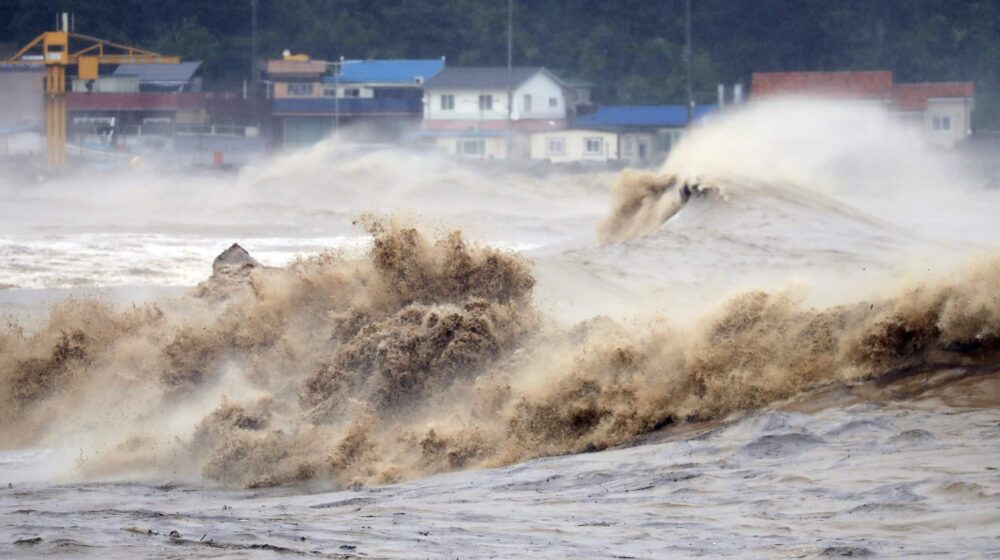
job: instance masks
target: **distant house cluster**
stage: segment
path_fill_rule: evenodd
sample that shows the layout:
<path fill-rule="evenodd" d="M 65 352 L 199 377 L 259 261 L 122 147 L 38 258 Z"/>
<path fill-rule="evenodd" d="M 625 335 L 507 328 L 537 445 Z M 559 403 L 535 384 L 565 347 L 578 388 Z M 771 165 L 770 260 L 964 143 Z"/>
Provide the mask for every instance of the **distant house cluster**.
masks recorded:
<path fill-rule="evenodd" d="M 266 77 L 274 122 L 275 142 L 287 148 L 313 144 L 338 129 L 350 130 L 349 137 L 358 144 L 407 144 L 438 150 L 458 157 L 486 159 L 529 158 L 560 163 L 625 161 L 636 166 L 661 161 L 689 123 L 686 106 L 619 107 L 596 105 L 591 100 L 591 84 L 582 80 L 566 79 L 543 67 L 448 67 L 443 59 L 417 60 L 339 60 L 331 63 L 293 56 L 267 62 Z M 711 113 L 715 106 L 698 107 L 692 117 L 697 120 Z"/>
<path fill-rule="evenodd" d="M 881 107 L 923 130 L 931 143 L 943 147 L 951 147 L 971 134 L 971 117 L 974 106 L 974 84 L 970 82 L 895 83 L 891 71 L 860 71 L 856 72 L 790 72 L 756 73 L 752 75 L 751 91 L 754 100 L 759 102 L 791 95 L 806 95 L 869 104 Z"/>
<path fill-rule="evenodd" d="M 259 97 L 249 82 L 241 93 L 205 93 L 200 76 L 201 63 L 195 61 L 172 64 L 123 64 L 96 80 L 72 79 L 66 95 L 68 140 L 78 150 L 170 151 L 178 163 L 244 164 L 268 150 L 309 146 L 339 131 L 343 142 L 362 149 L 402 145 L 437 151 L 462 158 L 543 160 L 557 164 L 582 162 L 650 166 L 662 161 L 692 124 L 710 117 L 722 108 L 726 90 L 720 85 L 719 104 L 688 107 L 684 105 L 622 106 L 596 104 L 591 95 L 592 84 L 539 67 L 462 67 L 446 65 L 446 59 L 350 60 L 322 61 L 288 53 L 261 66 Z M 924 131 L 932 144 L 950 148 L 970 135 L 975 86 L 969 82 L 896 83 L 890 71 L 858 72 L 768 72 L 752 74 L 749 98 L 751 103 L 766 103 L 792 95 L 819 96 L 882 107 Z M 0 67 L 0 101 L 10 110 L 0 113 L 0 154 L 8 152 L 15 138 L 43 128 L 42 66 Z M 743 102 L 742 86 L 734 86 L 733 102 Z"/>

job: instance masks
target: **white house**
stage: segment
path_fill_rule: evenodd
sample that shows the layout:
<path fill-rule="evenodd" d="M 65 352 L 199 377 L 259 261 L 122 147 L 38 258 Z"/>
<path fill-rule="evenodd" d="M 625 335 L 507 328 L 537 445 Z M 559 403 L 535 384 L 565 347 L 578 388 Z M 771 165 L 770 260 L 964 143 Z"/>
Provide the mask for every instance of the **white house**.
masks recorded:
<path fill-rule="evenodd" d="M 509 156 L 508 144 L 513 155 L 527 156 L 530 149 L 529 134 L 533 132 L 565 129 L 567 110 L 565 92 L 567 88 L 555 75 L 541 67 L 515 67 L 509 71 L 506 67 L 448 67 L 424 83 L 424 118 L 421 132 L 415 136 L 428 140 L 447 152 L 468 157 L 505 158 Z M 509 108 L 508 99 L 513 101 Z"/>

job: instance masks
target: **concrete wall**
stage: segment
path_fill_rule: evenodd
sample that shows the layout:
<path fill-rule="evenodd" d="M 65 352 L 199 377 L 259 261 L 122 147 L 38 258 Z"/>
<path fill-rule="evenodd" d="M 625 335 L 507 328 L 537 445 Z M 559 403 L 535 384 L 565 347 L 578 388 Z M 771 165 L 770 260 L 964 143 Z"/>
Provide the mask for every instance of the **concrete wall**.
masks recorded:
<path fill-rule="evenodd" d="M 36 70 L 16 69 L 0 69 L 0 129 L 28 126 L 44 127 L 44 89 L 43 72 L 40 68 Z"/>
<path fill-rule="evenodd" d="M 546 160 L 556 163 L 564 163 L 582 161 L 604 162 L 619 159 L 618 135 L 614 132 L 583 130 L 566 130 L 560 131 L 535 133 L 531 135 L 531 159 Z M 588 151 L 588 140 L 599 140 L 601 151 Z M 560 144 L 562 149 L 557 149 Z"/>
<path fill-rule="evenodd" d="M 508 96 L 506 90 L 458 90 L 434 89 L 425 91 L 424 119 L 429 120 L 458 120 L 477 121 L 506 120 L 508 116 L 507 105 Z M 564 119 L 566 115 L 566 106 L 562 88 L 545 74 L 539 73 L 513 91 L 513 105 L 512 118 L 516 120 L 537 119 Z M 488 110 L 480 110 L 479 99 L 481 95 L 492 96 L 492 107 Z M 454 103 L 453 109 L 442 109 L 442 96 L 453 95 Z M 531 111 L 525 108 L 525 95 L 531 95 Z M 551 98 L 556 98 L 556 106 L 552 107 L 548 104 Z"/>
<path fill-rule="evenodd" d="M 439 138 L 435 139 L 435 145 L 442 151 L 450 155 L 459 156 L 472 159 L 503 159 L 507 157 L 507 152 L 506 139 L 502 137 L 489 137 L 485 138 L 465 137 L 459 138 Z M 481 142 L 482 146 L 482 153 L 470 153 L 469 147 L 476 142 Z"/>
<path fill-rule="evenodd" d="M 960 98 L 934 99 L 928 99 L 928 105 L 923 117 L 923 127 L 929 141 L 934 145 L 947 148 L 954 146 L 957 142 L 964 139 L 969 135 L 971 128 L 970 118 L 973 107 L 972 100 Z"/>

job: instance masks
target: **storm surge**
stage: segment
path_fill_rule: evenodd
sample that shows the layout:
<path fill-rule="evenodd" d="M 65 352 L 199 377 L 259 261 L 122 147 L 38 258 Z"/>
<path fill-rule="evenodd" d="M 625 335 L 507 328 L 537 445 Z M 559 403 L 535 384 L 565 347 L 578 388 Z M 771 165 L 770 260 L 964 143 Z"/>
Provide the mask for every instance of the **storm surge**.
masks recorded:
<path fill-rule="evenodd" d="M 950 368 L 992 367 L 1000 357 L 1000 255 L 989 249 L 994 231 L 958 253 L 959 227 L 938 234 L 945 215 L 961 216 L 952 223 L 983 229 L 961 205 L 957 176 L 935 166 L 933 158 L 916 158 L 908 135 L 865 111 L 787 105 L 739 110 L 690 134 L 657 173 L 625 171 L 613 191 L 611 209 L 597 237 L 528 255 L 469 240 L 460 228 L 426 226 L 433 219 L 366 217 L 355 222 L 356 237 L 371 242 L 301 257 L 284 266 L 264 266 L 236 245 L 217 258 L 211 276 L 179 297 L 124 307 L 81 297 L 57 303 L 37 325 L 7 324 L 0 332 L 0 448 L 51 448 L 65 478 L 210 480 L 232 488 L 312 483 L 337 487 L 392 483 L 445 471 L 506 465 L 537 457 L 594 451 L 625 444 L 669 426 L 727 419 L 814 391 Z M 468 208 L 488 208 L 490 197 L 509 196 L 510 211 L 546 234 L 558 211 L 534 209 L 543 197 L 532 189 L 505 189 L 503 173 L 482 179 L 489 196 L 465 189 Z M 791 278 L 805 271 L 833 286 L 814 298 Z M 692 302 L 682 314 L 656 300 L 665 291 Z M 934 274 L 902 274 L 913 262 L 934 262 Z M 268 170 L 278 175 L 303 166 L 292 157 Z M 569 178 L 561 177 L 558 195 L 573 204 Z M 850 131 L 882 127 L 873 142 Z M 845 134 L 817 134 L 832 122 L 844 125 Z M 950 213 L 925 201 L 949 200 Z"/>
<path fill-rule="evenodd" d="M 70 451 L 74 470 L 86 477 L 137 476 L 207 477 L 226 485 L 258 487 L 320 479 L 338 486 L 395 482 L 447 470 L 502 465 L 540 456 L 604 449 L 673 423 L 703 421 L 762 406 L 830 383 L 846 383 L 911 368 L 988 364 L 1000 349 L 1000 256 L 992 256 L 940 283 L 916 285 L 889 299 L 823 309 L 806 308 L 793 293 L 746 292 L 727 300 L 693 324 L 622 325 L 601 317 L 565 329 L 543 316 L 533 307 L 531 264 L 518 255 L 467 243 L 459 231 L 432 237 L 408 225 L 370 220 L 364 224 L 375 240 L 364 259 L 327 253 L 280 268 L 262 267 L 250 258 L 220 258 L 212 277 L 181 298 L 119 310 L 96 301 L 71 300 L 54 306 L 47 322 L 31 333 L 10 325 L 0 335 L 0 440 L 5 448 L 39 445 Z"/>

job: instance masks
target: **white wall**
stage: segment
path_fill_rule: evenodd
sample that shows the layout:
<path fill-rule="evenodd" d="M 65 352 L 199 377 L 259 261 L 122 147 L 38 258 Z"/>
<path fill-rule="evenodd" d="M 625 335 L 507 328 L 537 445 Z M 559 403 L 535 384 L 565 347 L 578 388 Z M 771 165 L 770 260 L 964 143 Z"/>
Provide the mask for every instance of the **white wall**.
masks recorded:
<path fill-rule="evenodd" d="M 425 94 L 424 118 L 428 120 L 505 120 L 507 116 L 507 92 L 496 90 L 432 90 Z M 492 108 L 488 110 L 479 110 L 479 95 L 492 95 Z M 442 110 L 441 105 L 441 98 L 446 95 L 452 95 L 454 99 L 454 107 L 450 110 Z"/>
<path fill-rule="evenodd" d="M 973 106 L 972 101 L 961 98 L 943 98 L 939 99 L 929 99 L 927 109 L 923 117 L 923 126 L 929 140 L 932 144 L 943 147 L 951 147 L 957 142 L 967 137 L 970 130 L 970 119 Z M 947 119 L 948 128 L 940 128 L 942 118 Z M 938 117 L 939 129 L 934 128 L 935 117 Z"/>
<path fill-rule="evenodd" d="M 540 72 L 519 87 L 514 94 L 514 119 L 564 119 L 566 115 L 566 102 L 563 89 L 544 72 Z M 525 102 L 525 95 L 531 95 L 531 110 L 527 110 Z M 550 105 L 550 99 L 555 99 L 555 106 Z"/>
<path fill-rule="evenodd" d="M 463 90 L 429 89 L 425 91 L 424 120 L 506 120 L 508 115 L 507 107 L 508 95 L 506 90 Z M 523 119 L 563 119 L 566 115 L 566 106 L 562 88 L 546 74 L 540 72 L 513 91 L 513 105 L 512 118 L 516 120 Z M 480 111 L 479 104 L 480 94 L 492 96 L 492 109 Z M 454 108 L 450 110 L 442 110 L 441 97 L 450 94 L 454 97 Z M 531 95 L 531 111 L 525 110 L 524 99 L 525 94 Z M 556 107 L 549 106 L 550 98 L 556 98 Z"/>
<path fill-rule="evenodd" d="M 506 158 L 506 142 L 504 138 L 496 137 L 483 138 L 465 137 L 460 138 L 439 138 L 435 139 L 436 146 L 442 151 L 451 155 L 460 156 L 472 159 L 502 159 Z M 483 142 L 483 154 L 476 154 L 460 153 L 460 144 L 463 142 L 474 142 L 478 140 Z"/>
<path fill-rule="evenodd" d="M 531 134 L 531 159 L 546 160 L 556 163 L 563 163 L 581 161 L 590 161 L 603 162 L 618 159 L 618 135 L 614 132 L 582 130 L 562 130 L 564 131 L 542 132 Z M 587 139 L 601 139 L 602 148 L 599 153 L 587 152 Z M 555 153 L 550 150 L 550 140 L 561 140 L 564 148 L 562 153 Z"/>

